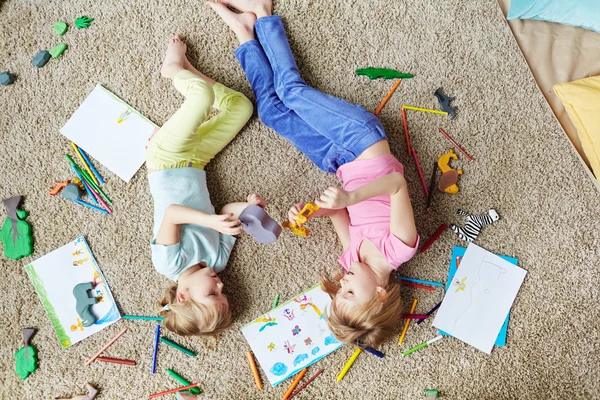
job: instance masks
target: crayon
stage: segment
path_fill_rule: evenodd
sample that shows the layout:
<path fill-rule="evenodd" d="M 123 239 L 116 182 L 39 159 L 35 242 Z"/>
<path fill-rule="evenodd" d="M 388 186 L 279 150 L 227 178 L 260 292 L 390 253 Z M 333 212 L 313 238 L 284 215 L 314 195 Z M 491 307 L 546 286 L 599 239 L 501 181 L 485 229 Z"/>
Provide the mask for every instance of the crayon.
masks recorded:
<path fill-rule="evenodd" d="M 160 324 L 157 324 L 156 327 L 155 336 L 154 347 L 153 358 L 152 363 L 151 374 L 155 374 L 156 370 L 159 341 L 160 335 Z"/>
<path fill-rule="evenodd" d="M 101 356 L 96 358 L 97 361 L 109 363 L 120 364 L 131 366 L 135 366 L 136 365 L 136 361 L 132 360 L 120 359 L 116 358 L 104 357 L 102 357 Z"/>
<path fill-rule="evenodd" d="M 197 354 L 190 350 L 182 346 L 171 340 L 161 336 L 160 341 L 192 357 L 196 357 L 198 355 Z"/>
<path fill-rule="evenodd" d="M 259 373 L 254 360 L 253 354 L 251 350 L 248 350 L 246 354 L 255 380 L 255 382 L 260 391 L 261 389 L 262 391 L 262 384 Z"/>
<path fill-rule="evenodd" d="M 164 318 L 162 317 L 145 316 L 131 315 L 123 315 L 122 317 L 123 319 L 142 320 L 162 321 L 164 321 Z"/>
<path fill-rule="evenodd" d="M 95 177 L 99 183 L 100 185 L 104 185 L 106 183 L 104 181 L 87 156 L 85 152 L 79 146 L 78 148 L 81 154 L 92 171 Z"/>
<path fill-rule="evenodd" d="M 427 290 L 432 291 L 433 291 L 436 289 L 433 287 L 416 283 L 412 282 L 406 281 L 401 280 L 400 283 L 404 285 L 416 287 Z"/>
<path fill-rule="evenodd" d="M 290 395 L 287 399 L 288 400 L 292 399 L 295 396 L 302 390 L 306 387 L 324 371 L 324 369 L 321 369 L 316 373 L 310 379 L 297 389 L 293 392 Z"/>
<path fill-rule="evenodd" d="M 417 279 L 405 277 L 401 277 L 397 276 L 397 279 L 399 279 L 403 281 L 418 283 L 426 285 L 430 285 L 435 286 L 444 287 L 444 284 L 439 282 L 424 280 Z"/>
<path fill-rule="evenodd" d="M 375 112 L 374 115 L 378 116 L 382 109 L 391 97 L 399 85 L 401 83 L 402 79 L 398 79 L 389 92 L 378 107 Z"/>
<path fill-rule="evenodd" d="M 166 369 L 167 373 L 176 380 L 183 385 L 189 385 L 192 383 L 191 382 L 187 380 L 177 373 L 171 369 Z M 200 394 L 201 390 L 198 388 L 193 388 L 189 390 L 194 394 Z"/>
<path fill-rule="evenodd" d="M 296 377 L 288 389 L 285 393 L 282 399 L 283 400 L 287 400 L 289 395 L 291 394 L 307 371 L 307 368 L 304 368 Z"/>
<path fill-rule="evenodd" d="M 98 353 L 88 360 L 85 364 L 85 366 L 88 366 L 109 347 L 119 338 L 127 331 L 127 327 L 121 331 L 112 339 L 104 346 L 101 349 Z"/>
<path fill-rule="evenodd" d="M 441 306 L 442 302 L 441 301 L 435 305 L 432 309 L 425 314 L 425 315 L 429 316 L 434 312 Z M 420 319 L 417 321 L 417 325 L 418 324 L 422 323 L 425 319 Z"/>
<path fill-rule="evenodd" d="M 415 150 L 413 146 L 412 150 L 413 158 L 414 159 L 421 182 L 425 195 L 426 199 L 429 195 L 428 188 L 425 181 L 424 177 L 423 172 L 420 165 L 419 159 Z"/>
<path fill-rule="evenodd" d="M 419 345 L 412 348 L 404 352 L 403 351 L 403 356 L 406 356 L 424 347 L 426 347 L 431 344 L 442 339 L 444 337 L 440 335 L 428 341 L 424 342 Z"/>
<path fill-rule="evenodd" d="M 73 142 L 71 142 L 71 145 L 75 152 L 77 156 L 78 156 L 84 167 L 90 175 L 93 175 L 88 165 L 84 159 L 82 155 L 78 146 Z M 98 183 L 95 178 L 96 177 L 91 177 L 93 178 L 95 183 Z"/>
<path fill-rule="evenodd" d="M 464 151 L 458 144 L 458 143 L 451 138 L 442 128 L 438 128 L 439 132 L 445 136 L 453 145 L 457 147 L 457 149 L 469 160 L 467 161 L 471 161 L 473 160 L 471 156 Z"/>
<path fill-rule="evenodd" d="M 349 360 L 343 368 L 341 372 L 337 375 L 336 379 L 336 383 L 342 380 L 361 352 L 363 350 L 359 347 L 357 347 L 352 355 Z"/>
<path fill-rule="evenodd" d="M 425 244 L 421 249 L 420 252 L 421 253 L 425 252 L 428 248 L 443 232 L 447 227 L 447 224 L 443 223 L 434 234 Z"/>
<path fill-rule="evenodd" d="M 417 111 L 430 113 L 444 115 L 448 115 L 448 113 L 444 111 L 437 110 L 425 108 L 417 107 L 413 106 L 403 105 L 402 107 L 403 109 Z"/>
<path fill-rule="evenodd" d="M 403 330 L 399 339 L 398 344 L 402 344 L 410 323 L 410 319 L 407 319 L 404 326 Z M 410 314 L 413 314 L 417 304 L 417 299 L 414 299 L 410 312 Z"/>
<path fill-rule="evenodd" d="M 154 399 L 154 398 L 178 392 L 187 390 L 196 387 L 200 385 L 197 383 L 190 385 L 165 391 L 158 393 L 153 394 L 149 396 L 149 399 Z"/>

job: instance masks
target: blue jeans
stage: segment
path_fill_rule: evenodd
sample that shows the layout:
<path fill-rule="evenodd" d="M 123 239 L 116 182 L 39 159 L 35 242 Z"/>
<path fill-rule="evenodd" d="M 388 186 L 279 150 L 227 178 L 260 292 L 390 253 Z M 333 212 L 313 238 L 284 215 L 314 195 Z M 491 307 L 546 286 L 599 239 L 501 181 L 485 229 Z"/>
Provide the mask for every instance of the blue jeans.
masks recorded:
<path fill-rule="evenodd" d="M 262 122 L 284 137 L 321 169 L 334 174 L 340 166 L 352 161 L 371 145 L 387 138 L 379 119 L 363 108 L 317 90 L 307 85 L 300 75 L 288 42 L 282 21 L 279 16 L 260 17 L 254 25 L 258 39 L 244 43 L 234 52 L 252 87 L 256 98 L 258 113 Z"/>

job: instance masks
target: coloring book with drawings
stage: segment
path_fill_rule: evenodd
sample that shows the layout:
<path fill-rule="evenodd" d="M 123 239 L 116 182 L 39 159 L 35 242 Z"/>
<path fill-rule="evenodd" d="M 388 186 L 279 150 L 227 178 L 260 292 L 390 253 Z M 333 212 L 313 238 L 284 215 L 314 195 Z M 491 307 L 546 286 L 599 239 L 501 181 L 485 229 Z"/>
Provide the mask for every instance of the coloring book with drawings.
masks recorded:
<path fill-rule="evenodd" d="M 472 243 L 468 247 L 433 322 L 433 326 L 440 329 L 490 355 L 494 344 L 526 275 L 525 270 Z"/>
<path fill-rule="evenodd" d="M 275 386 L 322 358 L 341 347 L 344 343 L 339 342 L 328 329 L 327 322 L 323 313 L 331 305 L 331 297 L 317 285 L 305 292 L 269 311 L 241 328 L 243 334 L 272 386 Z"/>

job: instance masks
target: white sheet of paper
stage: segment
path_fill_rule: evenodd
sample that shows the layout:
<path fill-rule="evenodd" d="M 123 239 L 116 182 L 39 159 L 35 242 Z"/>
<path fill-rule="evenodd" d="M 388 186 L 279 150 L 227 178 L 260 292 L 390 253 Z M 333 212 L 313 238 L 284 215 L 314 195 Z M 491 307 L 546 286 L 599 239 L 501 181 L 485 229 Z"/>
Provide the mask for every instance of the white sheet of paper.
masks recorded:
<path fill-rule="evenodd" d="M 440 329 L 490 355 L 495 341 L 515 299 L 526 274 L 525 270 L 472 243 L 468 247 L 449 289 L 446 294 L 433 322 L 433 326 Z"/>
<path fill-rule="evenodd" d="M 341 347 L 344 343 L 338 342 L 329 330 L 323 313 L 331 303 L 331 298 L 317 285 L 300 295 L 284 303 L 241 328 L 243 334 L 272 386 L 277 385 L 315 362 Z"/>
<path fill-rule="evenodd" d="M 98 84 L 66 123 L 60 131 L 63 135 L 80 147 L 89 155 L 125 181 L 129 181 L 145 161 L 146 146 L 156 126 L 116 96 Z"/>

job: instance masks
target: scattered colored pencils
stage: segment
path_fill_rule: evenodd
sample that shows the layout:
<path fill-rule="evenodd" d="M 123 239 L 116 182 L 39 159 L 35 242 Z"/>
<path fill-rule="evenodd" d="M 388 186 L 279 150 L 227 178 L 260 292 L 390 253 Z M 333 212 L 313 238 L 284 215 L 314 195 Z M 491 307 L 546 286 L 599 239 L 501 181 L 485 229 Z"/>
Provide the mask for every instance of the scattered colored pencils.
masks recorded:
<path fill-rule="evenodd" d="M 97 357 L 96 360 L 102 362 L 110 363 L 127 365 L 130 366 L 134 366 L 136 365 L 136 361 L 132 360 L 120 359 L 116 358 L 104 357 Z"/>
<path fill-rule="evenodd" d="M 426 198 L 429 196 L 428 188 L 425 181 L 424 177 L 417 154 L 413 146 L 412 151 L 412 152 L 418 172 Z"/>
<path fill-rule="evenodd" d="M 403 109 L 417 111 L 430 113 L 444 115 L 448 115 L 448 113 L 444 111 L 431 109 L 418 107 L 413 106 L 403 105 L 402 107 Z"/>
<path fill-rule="evenodd" d="M 100 185 L 104 185 L 105 183 L 104 181 L 87 156 L 85 152 L 79 147 L 78 146 L 79 151 L 92 171 L 96 179 L 99 183 Z"/>
<path fill-rule="evenodd" d="M 443 223 L 434 234 L 425 244 L 421 249 L 420 252 L 421 253 L 425 252 L 428 248 L 443 232 L 447 227 L 447 224 Z"/>
<path fill-rule="evenodd" d="M 324 369 L 320 369 L 319 371 L 309 379 L 301 386 L 293 392 L 290 395 L 287 399 L 289 400 L 296 396 L 299 392 L 305 388 L 315 379 L 324 371 Z"/>
<path fill-rule="evenodd" d="M 398 79 L 384 99 L 378 107 L 375 112 L 374 115 L 379 115 L 379 114 L 385 105 L 391 97 L 397 88 L 400 84 L 402 80 L 403 79 Z"/>
<path fill-rule="evenodd" d="M 279 297 L 279 293 L 275 298 L 272 306 L 272 309 L 276 308 L 278 304 L 280 296 Z"/>
<path fill-rule="evenodd" d="M 303 368 L 299 373 L 294 380 L 290 386 L 287 390 L 282 398 L 282 400 L 287 400 L 298 384 L 305 374 L 306 374 L 307 368 Z"/>
<path fill-rule="evenodd" d="M 380 358 L 383 358 L 385 354 L 373 348 L 364 346 L 357 342 L 354 343 L 362 349 Z"/>
<path fill-rule="evenodd" d="M 406 141 L 408 154 L 409 157 L 412 156 L 410 141 L 409 136 L 406 114 L 404 108 L 402 108 L 401 111 L 402 118 L 403 122 L 403 126 L 405 134 Z"/>
<path fill-rule="evenodd" d="M 126 328 L 121 331 L 112 339 L 104 346 L 101 349 L 98 353 L 88 360 L 85 364 L 85 366 L 88 366 L 109 347 L 128 330 Z"/>
<path fill-rule="evenodd" d="M 197 355 L 196 353 L 186 348 L 171 340 L 164 337 L 160 337 L 160 342 L 164 343 L 188 355 L 192 357 L 196 357 Z"/>
<path fill-rule="evenodd" d="M 435 161 L 434 160 L 432 174 L 430 180 L 429 190 L 427 200 L 426 206 L 427 212 L 429 212 L 432 199 L 434 195 L 435 188 L 437 179 L 437 162 Z"/>
<path fill-rule="evenodd" d="M 155 336 L 154 347 L 153 358 L 152 363 L 151 374 L 155 374 L 156 370 L 157 360 L 157 356 L 159 344 L 160 332 L 160 324 L 157 324 L 156 327 Z"/>
<path fill-rule="evenodd" d="M 445 136 L 453 145 L 457 147 L 457 149 L 469 160 L 467 161 L 471 161 L 473 160 L 471 156 L 464 151 L 458 144 L 458 143 L 451 138 L 442 128 L 438 128 L 439 132 Z"/>
<path fill-rule="evenodd" d="M 88 195 L 96 205 L 98 203 L 94 195 L 91 193 L 89 185 L 87 185 L 87 183 L 83 178 L 83 177 L 79 172 L 78 168 L 73 164 L 71 164 L 71 166 L 74 172 L 81 182 L 84 187 L 85 191 L 89 194 Z"/>
<path fill-rule="evenodd" d="M 440 335 L 428 341 L 422 343 L 417 346 L 403 352 L 403 356 L 406 356 L 424 347 L 426 347 L 431 344 L 442 339 L 444 337 Z"/>
<path fill-rule="evenodd" d="M 407 319 L 404 326 L 403 330 L 400 337 L 399 338 L 398 344 L 402 344 L 410 323 L 410 319 Z M 414 299 L 410 312 L 410 314 L 413 314 L 417 304 L 417 299 Z"/>
<path fill-rule="evenodd" d="M 400 283 L 404 285 L 411 286 L 427 290 L 432 291 L 433 291 L 436 289 L 433 287 L 416 283 L 407 281 L 402 281 L 401 279 Z"/>
<path fill-rule="evenodd" d="M 442 302 L 441 301 L 435 305 L 431 310 L 426 313 L 427 316 L 429 316 L 434 312 L 441 306 Z M 420 319 L 417 321 L 417 325 L 418 324 L 422 323 L 425 319 Z"/>
<path fill-rule="evenodd" d="M 153 394 L 149 396 L 149 399 L 153 399 L 162 396 L 175 393 L 177 392 L 184 391 L 189 389 L 194 388 L 199 386 L 199 383 L 195 383 L 190 385 L 165 391 L 158 393 Z"/>
<path fill-rule="evenodd" d="M 131 315 L 123 315 L 122 317 L 123 319 L 142 320 L 162 321 L 164 321 L 164 318 L 162 317 L 145 316 Z"/>
<path fill-rule="evenodd" d="M 71 145 L 75 152 L 78 157 L 82 163 L 84 168 L 85 168 L 90 175 L 94 175 L 91 171 L 91 170 L 86 162 L 83 157 L 78 146 L 73 142 L 71 142 Z M 98 183 L 94 176 L 91 177 L 94 181 L 94 183 Z"/>
<path fill-rule="evenodd" d="M 76 199 L 69 199 L 76 203 L 105 214 L 109 214 L 109 212 L 103 208 L 101 208 L 86 202 L 82 200 Z"/>
<path fill-rule="evenodd" d="M 403 314 L 402 317 L 404 319 L 425 319 L 429 318 L 429 315 L 423 314 Z"/>
<path fill-rule="evenodd" d="M 426 285 L 430 285 L 435 286 L 444 287 L 444 284 L 439 282 L 424 280 L 417 279 L 405 277 L 397 276 L 397 279 L 404 281 L 412 282 Z"/>
<path fill-rule="evenodd" d="M 457 257 L 456 258 L 456 263 L 457 269 L 460 265 L 463 257 L 459 257 L 461 256 Z"/>
<path fill-rule="evenodd" d="M 176 380 L 183 385 L 189 385 L 192 383 L 191 382 L 187 380 L 177 373 L 171 369 L 166 369 L 167 373 Z M 200 394 L 201 390 L 198 388 L 193 388 L 189 390 L 194 394 Z"/>
<path fill-rule="evenodd" d="M 247 350 L 247 356 L 256 384 L 260 391 L 261 389 L 262 391 L 262 382 L 261 382 L 259 373 L 257 369 L 256 364 L 254 360 L 253 354 L 251 350 Z"/>
<path fill-rule="evenodd" d="M 363 350 L 359 347 L 357 347 L 347 363 L 346 364 L 336 378 L 336 383 L 342 380 L 347 372 L 353 364 L 361 352 Z"/>

